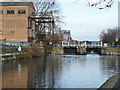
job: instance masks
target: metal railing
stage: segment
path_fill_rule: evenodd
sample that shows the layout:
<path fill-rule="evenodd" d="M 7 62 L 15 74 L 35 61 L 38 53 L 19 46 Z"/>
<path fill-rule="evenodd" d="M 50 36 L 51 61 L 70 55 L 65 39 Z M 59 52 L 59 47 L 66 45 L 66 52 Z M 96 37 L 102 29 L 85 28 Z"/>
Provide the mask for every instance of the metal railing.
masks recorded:
<path fill-rule="evenodd" d="M 85 44 L 87 45 L 83 44 L 70 44 L 66 45 L 68 44 L 63 44 L 62 47 L 103 47 L 103 46 L 99 44 L 95 45 L 97 44 Z"/>

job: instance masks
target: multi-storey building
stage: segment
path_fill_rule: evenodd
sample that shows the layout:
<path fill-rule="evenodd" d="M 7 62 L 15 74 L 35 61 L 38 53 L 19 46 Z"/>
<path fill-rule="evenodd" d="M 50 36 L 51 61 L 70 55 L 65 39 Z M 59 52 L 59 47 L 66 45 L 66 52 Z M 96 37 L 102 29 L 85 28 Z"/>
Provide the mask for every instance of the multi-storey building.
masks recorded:
<path fill-rule="evenodd" d="M 35 9 L 33 3 L 31 2 L 3 2 L 1 3 L 0 4 L 0 40 L 4 42 L 17 42 L 30 43 L 34 40 L 35 34 L 34 36 L 35 30 L 35 23 L 33 22 L 29 22 L 29 18 L 31 15 L 32 17 L 35 12 Z"/>

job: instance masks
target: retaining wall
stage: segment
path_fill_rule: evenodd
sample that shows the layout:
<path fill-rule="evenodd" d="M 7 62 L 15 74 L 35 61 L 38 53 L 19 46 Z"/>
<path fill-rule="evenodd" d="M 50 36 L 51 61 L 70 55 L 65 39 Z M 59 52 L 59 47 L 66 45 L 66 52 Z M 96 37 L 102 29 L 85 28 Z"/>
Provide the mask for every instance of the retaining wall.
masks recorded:
<path fill-rule="evenodd" d="M 101 48 L 101 55 L 120 55 L 120 49 L 107 48 Z"/>
<path fill-rule="evenodd" d="M 64 54 L 64 50 L 63 47 L 53 47 L 53 50 L 52 48 L 51 54 L 56 55 L 60 55 Z"/>
<path fill-rule="evenodd" d="M 20 53 L 18 50 L 18 46 L 11 46 L 5 45 L 1 45 L 0 48 L 1 46 L 0 59 L 1 61 L 6 60 L 17 59 L 21 59 L 26 58 L 26 53 L 27 55 L 26 51 L 27 53 L 27 48 L 26 47 L 22 47 Z"/>
<path fill-rule="evenodd" d="M 117 84 L 119 79 L 120 79 L 120 73 L 116 73 L 118 74 L 114 75 L 107 80 L 104 84 L 97 89 L 98 90 L 102 90 L 106 88 L 106 89 L 109 88 L 112 90 L 115 90 L 111 88 L 113 88 L 115 88 L 116 84 Z"/>

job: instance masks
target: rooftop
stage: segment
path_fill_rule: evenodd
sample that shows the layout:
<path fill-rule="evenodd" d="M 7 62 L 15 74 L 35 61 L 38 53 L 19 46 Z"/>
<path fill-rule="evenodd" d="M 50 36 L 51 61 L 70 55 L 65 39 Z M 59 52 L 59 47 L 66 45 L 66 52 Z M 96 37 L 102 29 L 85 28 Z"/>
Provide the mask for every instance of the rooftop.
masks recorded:
<path fill-rule="evenodd" d="M 0 6 L 27 6 L 31 3 L 33 2 L 0 2 Z"/>
<path fill-rule="evenodd" d="M 62 33 L 68 35 L 70 35 L 70 30 L 62 30 Z"/>

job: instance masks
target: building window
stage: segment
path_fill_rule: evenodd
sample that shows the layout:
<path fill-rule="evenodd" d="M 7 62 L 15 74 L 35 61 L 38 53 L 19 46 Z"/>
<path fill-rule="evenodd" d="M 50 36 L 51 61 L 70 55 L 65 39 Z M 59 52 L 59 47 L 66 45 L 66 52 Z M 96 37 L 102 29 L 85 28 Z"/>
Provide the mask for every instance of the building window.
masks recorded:
<path fill-rule="evenodd" d="M 18 10 L 18 14 L 25 14 L 26 13 L 25 10 Z"/>
<path fill-rule="evenodd" d="M 14 10 L 7 10 L 7 14 L 14 14 Z"/>
<path fill-rule="evenodd" d="M 0 14 L 3 14 L 3 10 L 0 10 Z"/>

